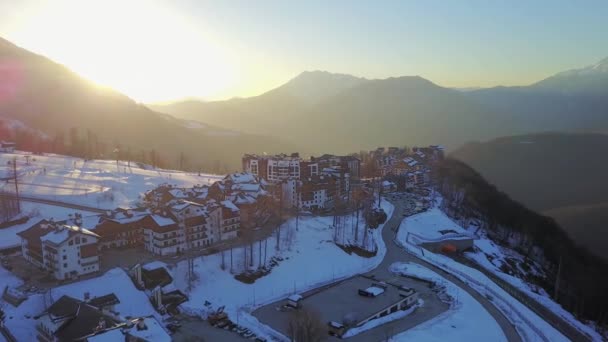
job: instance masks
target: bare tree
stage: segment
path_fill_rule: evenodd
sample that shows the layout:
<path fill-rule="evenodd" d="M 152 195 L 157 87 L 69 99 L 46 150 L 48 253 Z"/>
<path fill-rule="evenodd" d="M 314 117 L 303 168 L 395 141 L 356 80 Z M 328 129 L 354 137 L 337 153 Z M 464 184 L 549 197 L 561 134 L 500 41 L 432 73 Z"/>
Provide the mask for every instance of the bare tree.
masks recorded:
<path fill-rule="evenodd" d="M 309 309 L 303 308 L 301 309 L 292 311 L 289 320 L 287 334 L 291 341 L 296 342 L 319 342 L 325 340 L 327 335 L 327 329 L 324 323 L 319 318 L 320 316 L 315 312 Z"/>

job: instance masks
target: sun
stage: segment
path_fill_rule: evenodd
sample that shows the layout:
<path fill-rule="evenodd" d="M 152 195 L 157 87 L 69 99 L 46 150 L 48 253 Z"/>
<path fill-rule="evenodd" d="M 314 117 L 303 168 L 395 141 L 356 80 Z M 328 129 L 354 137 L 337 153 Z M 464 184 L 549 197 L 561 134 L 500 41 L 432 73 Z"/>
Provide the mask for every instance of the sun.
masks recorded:
<path fill-rule="evenodd" d="M 200 23 L 194 24 L 190 19 L 171 10 L 168 4 L 152 1 L 131 0 L 127 1 L 78 1 L 64 0 L 43 3 L 33 11 L 23 29 L 17 29 L 9 36 L 24 47 L 45 55 L 66 66 L 93 82 L 113 88 L 141 102 L 153 102 L 173 100 L 187 96 L 210 97 L 234 85 L 236 78 L 236 66 L 227 50 L 208 33 Z"/>

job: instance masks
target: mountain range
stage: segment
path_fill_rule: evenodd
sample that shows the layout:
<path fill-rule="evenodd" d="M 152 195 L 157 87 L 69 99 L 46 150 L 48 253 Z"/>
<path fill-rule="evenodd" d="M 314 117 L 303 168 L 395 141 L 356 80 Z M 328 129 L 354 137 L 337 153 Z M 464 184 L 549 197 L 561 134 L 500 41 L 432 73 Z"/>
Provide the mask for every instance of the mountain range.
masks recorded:
<path fill-rule="evenodd" d="M 440 143 L 452 149 L 470 141 L 485 140 L 502 136 L 551 130 L 560 131 L 608 131 L 608 58 L 583 69 L 562 72 L 528 86 L 479 89 L 449 89 L 417 76 L 411 76 L 374 80 L 320 71 L 304 72 L 283 85 L 258 96 L 220 101 L 201 102 L 197 101 L 180 102 L 150 107 L 156 110 L 169 113 L 177 117 L 198 120 L 231 129 L 279 137 L 312 152 L 350 152 L 377 146 Z M 320 136 L 311 137 L 311 132 L 321 132 Z"/>
<path fill-rule="evenodd" d="M 169 167 L 177 165 L 178 156 L 183 153 L 189 160 L 190 167 L 209 169 L 211 164 L 220 164 L 231 170 L 239 167 L 239 156 L 246 152 L 259 152 L 348 153 L 380 146 L 422 145 L 439 143 L 453 149 L 467 142 L 492 139 L 497 137 L 551 130 L 558 131 L 608 132 L 608 59 L 581 69 L 562 72 L 529 86 L 458 90 L 442 87 L 417 75 L 380 79 L 369 79 L 320 71 L 304 72 L 283 85 L 258 96 L 220 101 L 185 101 L 164 105 L 142 105 L 113 90 L 97 86 L 83 79 L 65 67 L 0 39 L 0 74 L 0 117 L 16 120 L 53 138 L 76 126 L 82 133 L 92 129 L 107 145 L 118 145 L 133 151 L 154 150 L 165 156 Z"/>
<path fill-rule="evenodd" d="M 51 139 L 66 136 L 74 127 L 81 136 L 93 131 L 101 141 L 110 146 L 109 152 L 118 146 L 131 150 L 134 156 L 146 152 L 155 151 L 166 167 L 178 167 L 178 157 L 183 153 L 187 160 L 185 164 L 191 169 L 203 169 L 219 172 L 240 169 L 240 156 L 246 152 L 278 152 L 284 148 L 296 149 L 285 142 L 278 139 L 225 129 L 191 120 L 179 119 L 167 114 L 156 112 L 111 89 L 100 87 L 82 78 L 65 67 L 46 58 L 30 52 L 0 38 L 0 118 L 17 121 L 30 128 L 41 132 Z"/>

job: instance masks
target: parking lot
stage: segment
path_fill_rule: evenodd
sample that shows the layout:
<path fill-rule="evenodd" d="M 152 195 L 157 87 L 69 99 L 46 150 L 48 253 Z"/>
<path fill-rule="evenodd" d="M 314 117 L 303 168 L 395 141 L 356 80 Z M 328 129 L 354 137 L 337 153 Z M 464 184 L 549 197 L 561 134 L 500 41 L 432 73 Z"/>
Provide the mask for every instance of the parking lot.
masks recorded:
<path fill-rule="evenodd" d="M 172 340 L 178 342 L 207 342 L 224 341 L 228 342 L 237 341 L 246 341 L 248 340 L 231 331 L 211 326 L 208 322 L 192 317 L 185 316 L 180 318 L 179 322 L 181 326 L 179 328 L 172 336 Z"/>
<path fill-rule="evenodd" d="M 362 297 L 358 293 L 358 289 L 364 289 L 381 280 L 386 283 L 414 289 L 425 304 L 406 317 L 377 327 L 347 339 L 349 341 L 380 341 L 397 333 L 415 326 L 435 316 L 448 309 L 448 305 L 440 300 L 428 283 L 398 276 L 394 276 L 388 279 L 373 278 L 373 272 L 364 276 L 356 276 L 319 290 L 314 290 L 303 294 L 302 307 L 317 313 L 322 322 L 326 324 L 331 321 L 341 323 L 346 319 L 363 319 L 395 303 L 400 297 L 394 287 L 389 286 L 388 291 L 375 298 Z M 270 325 L 274 329 L 286 335 L 289 323 L 290 313 L 293 309 L 284 307 L 286 300 L 281 300 L 259 308 L 253 312 L 254 316 L 264 324 Z M 328 335 L 328 340 L 339 341 L 339 338 Z"/>

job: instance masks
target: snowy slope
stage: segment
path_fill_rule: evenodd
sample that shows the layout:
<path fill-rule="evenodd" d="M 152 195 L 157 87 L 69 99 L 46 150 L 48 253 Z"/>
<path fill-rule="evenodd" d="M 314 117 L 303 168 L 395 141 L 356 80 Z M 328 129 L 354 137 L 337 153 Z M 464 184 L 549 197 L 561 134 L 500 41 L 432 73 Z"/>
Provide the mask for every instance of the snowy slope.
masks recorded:
<path fill-rule="evenodd" d="M 181 187 L 190 187 L 197 184 L 210 184 L 224 176 L 190 173 L 170 170 L 154 169 L 145 165 L 139 165 L 135 163 L 119 162 L 108 160 L 95 160 L 85 161 L 79 158 L 51 154 L 39 155 L 34 155 L 24 152 L 19 152 L 14 154 L 4 153 L 0 154 L 0 178 L 4 179 L 12 177 L 12 169 L 7 163 L 17 157 L 19 180 L 19 191 L 23 196 L 27 196 L 71 203 L 105 209 L 113 209 L 119 206 L 130 206 L 136 203 L 141 194 L 163 183 L 175 184 Z M 1 189 L 14 193 L 14 183 L 4 181 Z M 29 158 L 29 166 L 26 158 Z"/>
<path fill-rule="evenodd" d="M 275 251 L 276 237 L 272 236 L 267 239 L 267 251 L 268 259 L 274 255 L 284 258 L 270 274 L 257 280 L 254 284 L 247 284 L 237 281 L 230 272 L 230 251 L 225 252 L 227 270 L 221 270 L 221 253 L 195 259 L 195 272 L 198 278 L 190 289 L 187 279 L 187 262 L 180 262 L 172 272 L 176 276 L 175 283 L 177 288 L 189 293 L 190 300 L 181 307 L 192 313 L 206 315 L 207 310 L 202 304 L 208 300 L 214 308 L 224 305 L 233 319 L 239 314 L 241 324 L 248 324 L 249 329 L 255 329 L 263 336 L 278 336 L 271 329 L 262 325 L 249 313 L 257 307 L 277 300 L 292 294 L 319 287 L 325 284 L 373 269 L 382 261 L 387 251 L 381 236 L 383 225 L 373 231 L 373 236 L 378 245 L 378 253 L 374 257 L 368 258 L 347 254 L 333 243 L 332 216 L 327 217 L 306 217 L 300 218 L 298 231 L 295 230 L 295 219 L 288 220 L 281 228 L 281 251 Z M 233 251 L 233 265 L 235 269 L 242 270 L 245 250 L 236 247 Z M 259 246 L 256 241 L 253 250 L 253 268 L 257 268 L 259 257 Z M 383 201 L 381 205 L 390 218 L 394 208 L 388 201 Z M 262 253 L 264 253 L 264 242 L 262 242 Z"/>
<path fill-rule="evenodd" d="M 406 218 L 402 224 L 398 237 L 399 243 L 409 252 L 443 269 L 457 277 L 480 293 L 492 299 L 497 308 L 513 323 L 520 334 L 526 339 L 548 341 L 568 341 L 567 338 L 536 314 L 514 298 L 493 282 L 482 273 L 476 270 L 461 264 L 445 256 L 425 251 L 405 240 L 407 234 L 404 230 L 411 229 L 417 230 L 433 225 L 438 215 L 444 214 L 440 211 L 430 211 Z M 451 220 L 446 215 L 444 219 Z"/>
<path fill-rule="evenodd" d="M 393 337 L 392 341 L 427 341 L 431 342 L 438 341 L 507 341 L 500 327 L 489 313 L 471 296 L 466 292 L 436 273 L 420 265 L 412 263 L 396 263 L 390 266 L 391 271 L 397 274 L 414 276 L 423 279 L 429 280 L 445 286 L 445 291 L 451 304 L 449 310 L 433 319 Z"/>
<path fill-rule="evenodd" d="M 528 263 L 523 256 L 513 250 L 500 246 L 496 244 L 488 238 L 483 238 L 475 242 L 475 252 L 469 252 L 465 253 L 466 257 L 476 262 L 480 265 L 525 293 L 572 325 L 592 338 L 596 341 L 603 340 L 598 332 L 591 327 L 581 322 L 577 319 L 560 305 L 552 300 L 550 296 L 544 289 L 529 283 L 514 275 L 525 274 L 538 275 L 542 275 L 542 271 L 535 265 Z M 504 272 L 500 267 L 507 266 L 513 275 Z M 523 269 L 522 265 L 529 265 L 527 268 Z"/>

